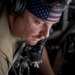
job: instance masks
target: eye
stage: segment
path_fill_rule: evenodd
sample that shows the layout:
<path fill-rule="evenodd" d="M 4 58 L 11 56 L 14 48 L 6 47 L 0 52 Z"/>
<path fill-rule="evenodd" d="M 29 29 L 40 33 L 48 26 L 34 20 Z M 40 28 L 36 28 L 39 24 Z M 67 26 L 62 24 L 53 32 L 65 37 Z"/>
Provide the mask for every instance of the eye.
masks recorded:
<path fill-rule="evenodd" d="M 42 26 L 43 24 L 44 26 L 44 22 L 43 22 L 36 20 L 35 19 L 35 24 L 38 25 Z"/>
<path fill-rule="evenodd" d="M 42 24 L 37 20 L 35 20 L 36 25 L 37 24 Z"/>

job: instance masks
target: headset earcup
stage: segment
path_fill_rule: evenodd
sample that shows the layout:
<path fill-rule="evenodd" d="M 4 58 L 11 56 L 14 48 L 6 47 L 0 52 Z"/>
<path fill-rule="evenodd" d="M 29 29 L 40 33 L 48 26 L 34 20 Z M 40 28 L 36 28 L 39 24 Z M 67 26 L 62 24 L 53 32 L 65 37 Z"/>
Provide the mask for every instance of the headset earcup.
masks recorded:
<path fill-rule="evenodd" d="M 19 15 L 24 11 L 26 4 L 26 0 L 8 0 L 7 3 L 7 12 L 10 14 L 15 15 Z"/>

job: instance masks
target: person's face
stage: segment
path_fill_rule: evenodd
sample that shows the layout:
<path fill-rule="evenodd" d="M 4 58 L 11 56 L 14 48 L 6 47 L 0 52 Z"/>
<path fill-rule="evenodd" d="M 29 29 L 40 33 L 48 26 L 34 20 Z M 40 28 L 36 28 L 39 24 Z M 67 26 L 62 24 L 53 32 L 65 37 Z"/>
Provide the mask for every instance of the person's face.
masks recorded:
<path fill-rule="evenodd" d="M 16 35 L 24 41 L 26 41 L 28 44 L 33 45 L 34 45 L 39 41 L 48 37 L 49 36 L 49 32 L 51 27 L 55 22 L 46 21 L 39 18 L 38 18 L 29 12 L 30 11 L 25 10 L 22 15 L 18 16 L 15 16 L 13 22 L 10 26 L 15 35 Z"/>

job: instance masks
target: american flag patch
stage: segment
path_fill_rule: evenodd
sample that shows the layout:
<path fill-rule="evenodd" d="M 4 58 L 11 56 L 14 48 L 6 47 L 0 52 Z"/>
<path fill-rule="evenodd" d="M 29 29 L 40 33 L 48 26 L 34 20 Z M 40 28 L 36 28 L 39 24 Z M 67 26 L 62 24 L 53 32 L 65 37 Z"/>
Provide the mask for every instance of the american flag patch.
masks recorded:
<path fill-rule="evenodd" d="M 55 22 L 58 22 L 60 18 L 60 17 L 62 14 L 62 7 L 60 6 L 54 5 L 56 6 L 53 6 L 47 19 L 48 20 Z"/>

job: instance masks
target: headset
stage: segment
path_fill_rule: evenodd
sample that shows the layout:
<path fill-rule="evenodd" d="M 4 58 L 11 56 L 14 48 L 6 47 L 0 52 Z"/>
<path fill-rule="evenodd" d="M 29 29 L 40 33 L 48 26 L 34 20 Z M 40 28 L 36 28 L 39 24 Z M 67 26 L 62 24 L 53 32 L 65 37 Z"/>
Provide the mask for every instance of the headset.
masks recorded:
<path fill-rule="evenodd" d="M 26 0 L 7 0 L 7 10 L 8 14 L 17 15 L 23 14 L 22 13 L 24 10 L 26 6 Z"/>

